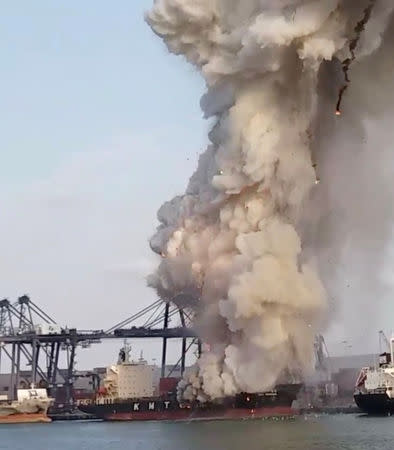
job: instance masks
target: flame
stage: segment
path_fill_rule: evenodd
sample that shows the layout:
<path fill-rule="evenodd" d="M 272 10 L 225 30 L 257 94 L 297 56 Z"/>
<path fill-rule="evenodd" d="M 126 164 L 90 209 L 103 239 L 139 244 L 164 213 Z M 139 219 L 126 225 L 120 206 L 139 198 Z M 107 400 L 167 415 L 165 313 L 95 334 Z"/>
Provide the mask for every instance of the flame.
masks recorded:
<path fill-rule="evenodd" d="M 340 110 L 336 110 L 336 113 L 334 113 L 338 116 L 342 116 L 340 115 L 342 114 Z"/>

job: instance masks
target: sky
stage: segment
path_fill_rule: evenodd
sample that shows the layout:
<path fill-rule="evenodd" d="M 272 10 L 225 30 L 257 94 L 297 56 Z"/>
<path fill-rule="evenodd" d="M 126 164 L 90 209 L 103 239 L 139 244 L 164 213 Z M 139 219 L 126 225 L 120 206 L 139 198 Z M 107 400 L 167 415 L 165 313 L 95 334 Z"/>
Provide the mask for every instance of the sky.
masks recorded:
<path fill-rule="evenodd" d="M 1 82 L 0 135 L 1 148 L 0 157 L 0 245 L 1 297 L 13 300 L 26 293 L 59 323 L 84 329 L 106 329 L 156 299 L 155 293 L 146 286 L 145 278 L 158 262 L 147 244 L 157 225 L 156 211 L 164 201 L 183 191 L 206 141 L 207 124 L 203 120 L 198 101 L 204 88 L 201 78 L 179 58 L 170 55 L 144 22 L 144 13 L 151 5 L 151 0 L 119 0 L 115 4 L 100 0 L 59 2 L 19 0 L 3 5 L 0 21 Z M 79 359 L 81 365 L 98 365 L 111 362 L 116 356 L 110 344 L 85 352 Z M 147 354 L 154 357 L 159 349 L 156 344 Z M 137 352 L 142 342 L 136 342 Z"/>
<path fill-rule="evenodd" d="M 163 202 L 183 192 L 197 162 L 198 156 L 206 145 L 209 125 L 202 117 L 199 100 L 204 91 L 203 79 L 182 58 L 169 55 L 165 47 L 144 22 L 144 13 L 152 4 L 152 0 L 119 0 L 115 3 L 102 0 L 55 2 L 48 0 L 16 0 L 3 5 L 0 20 L 0 69 L 2 74 L 0 120 L 0 249 L 0 296 L 13 300 L 26 293 L 60 324 L 83 329 L 106 329 L 157 299 L 155 293 L 147 287 L 145 279 L 158 262 L 147 244 L 157 225 L 156 212 Z M 78 354 L 78 368 L 107 365 L 115 360 L 119 343 L 106 343 Z M 148 359 L 159 358 L 160 350 L 158 342 L 133 342 L 135 355 L 143 348 Z M 333 353 L 348 352 L 346 328 L 335 330 L 331 343 L 336 346 Z M 177 360 L 175 346 L 170 348 L 170 359 Z"/>

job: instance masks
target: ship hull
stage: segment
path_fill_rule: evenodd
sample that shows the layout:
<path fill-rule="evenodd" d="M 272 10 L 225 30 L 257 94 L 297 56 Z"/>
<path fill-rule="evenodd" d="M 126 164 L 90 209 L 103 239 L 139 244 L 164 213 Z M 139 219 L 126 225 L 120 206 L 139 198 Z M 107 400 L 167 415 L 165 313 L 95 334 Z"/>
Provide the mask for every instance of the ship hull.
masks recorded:
<path fill-rule="evenodd" d="M 354 395 L 355 402 L 362 412 L 372 415 L 381 415 L 394 414 L 394 399 L 390 399 L 385 392 L 380 393 L 358 393 Z"/>
<path fill-rule="evenodd" d="M 299 412 L 291 407 L 296 398 L 301 385 L 288 385 L 285 389 L 275 393 L 255 394 L 243 394 L 236 397 L 223 399 L 220 403 L 205 404 L 181 405 L 173 398 L 132 399 L 121 401 L 113 401 L 105 399 L 95 402 L 80 403 L 78 407 L 82 411 L 107 421 L 178 421 L 256 419 L 260 418 L 294 416 Z"/>
<path fill-rule="evenodd" d="M 16 413 L 18 414 L 13 414 L 2 416 L 0 416 L 0 424 L 7 424 L 28 423 L 48 423 L 52 420 L 44 413 Z"/>

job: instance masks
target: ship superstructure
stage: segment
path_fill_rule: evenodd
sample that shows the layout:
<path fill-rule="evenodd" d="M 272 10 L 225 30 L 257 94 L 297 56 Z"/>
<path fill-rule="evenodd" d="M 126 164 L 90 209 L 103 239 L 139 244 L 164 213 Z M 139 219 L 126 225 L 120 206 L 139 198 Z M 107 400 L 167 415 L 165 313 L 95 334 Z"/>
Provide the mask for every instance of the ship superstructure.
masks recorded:
<path fill-rule="evenodd" d="M 143 359 L 142 353 L 138 361 L 134 361 L 130 359 L 130 354 L 131 348 L 126 342 L 119 353 L 118 363 L 107 368 L 103 387 L 98 393 L 97 400 L 109 400 L 148 397 L 152 397 L 158 394 L 158 390 L 156 385 L 157 381 L 157 367 L 153 365 L 148 365 L 147 361 Z"/>

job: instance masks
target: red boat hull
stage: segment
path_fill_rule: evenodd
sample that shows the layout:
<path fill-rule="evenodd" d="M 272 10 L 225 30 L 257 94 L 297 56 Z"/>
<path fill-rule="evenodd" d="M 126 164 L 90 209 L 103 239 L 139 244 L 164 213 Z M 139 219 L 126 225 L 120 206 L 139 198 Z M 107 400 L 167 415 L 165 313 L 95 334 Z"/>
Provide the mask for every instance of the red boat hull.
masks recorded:
<path fill-rule="evenodd" d="M 7 424 L 30 423 L 48 423 L 52 421 L 46 414 L 42 413 L 31 413 L 27 414 L 21 413 L 16 413 L 18 414 L 13 414 L 5 416 L 0 416 L 0 424 Z"/>

